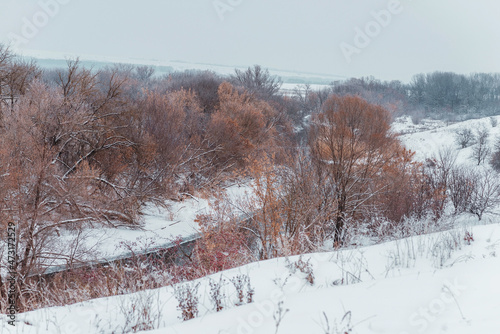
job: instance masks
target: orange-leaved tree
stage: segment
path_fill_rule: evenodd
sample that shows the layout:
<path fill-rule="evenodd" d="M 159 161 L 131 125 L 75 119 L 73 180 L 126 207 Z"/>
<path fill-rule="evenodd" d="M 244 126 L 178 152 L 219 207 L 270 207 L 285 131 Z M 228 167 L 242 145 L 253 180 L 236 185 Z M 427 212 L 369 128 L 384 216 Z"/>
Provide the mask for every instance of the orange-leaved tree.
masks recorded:
<path fill-rule="evenodd" d="M 359 221 L 374 204 L 374 199 L 390 185 L 378 181 L 385 172 L 385 168 L 391 164 L 398 156 L 402 149 L 398 141 L 390 131 L 390 113 L 386 110 L 379 106 L 370 104 L 361 98 L 354 96 L 330 96 L 323 106 L 323 111 L 313 117 L 310 133 L 310 149 L 318 167 L 324 169 L 335 187 L 334 196 L 335 213 L 331 220 L 331 227 L 330 231 L 334 236 L 334 242 L 341 245 L 347 225 Z"/>
<path fill-rule="evenodd" d="M 281 121 L 281 116 L 279 112 L 266 102 L 257 99 L 245 93 L 240 93 L 230 84 L 225 82 L 220 85 L 218 92 L 219 98 L 219 105 L 216 112 L 212 116 L 211 120 L 208 125 L 207 135 L 208 141 L 219 144 L 222 148 L 216 155 L 216 163 L 222 166 L 236 166 L 241 167 L 247 158 L 252 158 L 261 151 L 275 150 L 279 140 L 278 132 L 276 127 L 277 123 Z"/>

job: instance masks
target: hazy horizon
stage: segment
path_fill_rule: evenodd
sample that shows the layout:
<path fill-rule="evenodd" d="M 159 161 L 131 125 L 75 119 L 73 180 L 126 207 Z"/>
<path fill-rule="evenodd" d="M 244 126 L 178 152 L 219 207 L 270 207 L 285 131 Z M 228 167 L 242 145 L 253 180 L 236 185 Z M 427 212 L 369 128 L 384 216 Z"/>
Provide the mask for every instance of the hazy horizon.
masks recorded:
<path fill-rule="evenodd" d="M 83 3 L 75 0 L 3 0 L 0 18 L 0 43 L 10 43 L 18 53 L 32 54 L 36 52 L 88 56 L 105 59 L 123 59 L 156 60 L 160 62 L 177 61 L 200 64 L 214 64 L 232 67 L 244 67 L 256 64 L 269 68 L 345 78 L 350 77 L 372 76 L 384 80 L 399 80 L 408 82 L 414 74 L 438 71 L 452 71 L 457 73 L 488 72 L 500 72 L 500 45 L 488 40 L 500 33 L 500 22 L 497 18 L 500 8 L 500 3 L 489 0 L 474 3 L 464 0 L 443 0 L 438 3 L 427 0 L 414 0 L 360 1 L 355 3 L 319 1 L 277 0 L 272 2 L 239 0 L 192 0 L 188 2 L 151 0 L 146 4 L 128 0 L 118 2 L 89 0 Z"/>

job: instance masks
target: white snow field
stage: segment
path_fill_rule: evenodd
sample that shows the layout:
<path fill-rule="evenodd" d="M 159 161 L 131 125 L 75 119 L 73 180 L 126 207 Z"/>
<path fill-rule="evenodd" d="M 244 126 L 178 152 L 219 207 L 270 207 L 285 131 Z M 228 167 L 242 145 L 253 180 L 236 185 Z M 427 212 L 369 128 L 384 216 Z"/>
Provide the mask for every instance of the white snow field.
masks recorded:
<path fill-rule="evenodd" d="M 173 286 L 133 294 L 93 300 L 68 306 L 43 309 L 18 315 L 16 327 L 8 326 L 6 316 L 2 315 L 0 333 L 122 333 L 140 329 L 141 321 L 149 321 L 155 329 L 150 333 L 275 333 L 277 313 L 280 308 L 285 312 L 277 332 L 285 334 L 321 333 L 499 333 L 500 322 L 500 224 L 496 223 L 414 237 L 362 248 L 276 259 L 255 263 L 200 279 L 192 284 L 200 283 L 197 293 L 199 297 L 199 317 L 188 321 L 181 321 Z M 230 279 L 239 275 L 248 275 L 254 292 L 253 303 L 238 306 L 238 297 Z M 224 308 L 221 312 L 215 312 L 210 296 L 209 278 L 219 282 L 221 276 L 226 282 L 222 289 L 225 296 L 222 301 Z M 300 262 L 311 264 L 302 266 L 304 273 L 294 266 Z M 472 236 L 474 240 L 467 241 L 466 235 Z M 311 273 L 313 279 L 307 279 L 307 273 Z M 330 328 L 327 332 L 326 317 Z M 469 216 L 470 224 L 475 220 Z M 243 292 L 247 296 L 246 288 Z"/>
<path fill-rule="evenodd" d="M 491 147 L 500 137 L 500 125 L 493 127 L 490 117 L 459 122 L 449 125 L 442 121 L 424 121 L 417 125 L 412 124 L 409 117 L 405 117 L 396 120 L 392 126 L 393 132 L 402 134 L 399 138 L 406 147 L 414 152 L 416 160 L 423 160 L 437 155 L 440 149 L 447 148 L 451 148 L 458 152 L 457 163 L 466 165 L 474 168 L 474 161 L 470 158 L 474 145 L 461 149 L 455 141 L 455 134 L 457 130 L 466 128 L 471 129 L 473 133 L 479 128 L 485 128 L 490 134 L 488 140 Z M 494 116 L 493 119 L 500 123 L 500 116 Z"/>
<path fill-rule="evenodd" d="M 371 246 L 270 260 L 251 264 L 188 283 L 126 295 L 97 299 L 72 305 L 42 309 L 17 315 L 16 327 L 8 325 L 6 315 L 0 315 L 0 333 L 120 333 L 139 332 L 176 334 L 243 333 L 319 334 L 372 333 L 408 334 L 421 333 L 500 333 L 500 221 L 498 210 L 485 214 L 481 221 L 471 214 L 443 217 L 454 228 L 448 231 L 412 237 Z M 444 147 L 451 147 L 458 152 L 457 163 L 473 168 L 489 168 L 487 164 L 477 166 L 470 158 L 472 147 L 459 149 L 453 138 L 456 129 L 466 127 L 473 129 L 480 125 L 490 130 L 490 143 L 500 136 L 500 126 L 493 127 L 488 117 L 449 125 L 441 122 L 423 123 L 433 127 L 425 131 L 425 126 L 415 129 L 407 119 L 400 119 L 393 125 L 393 131 L 406 134 L 399 136 L 405 146 L 415 152 L 419 161 L 436 154 Z M 106 232 L 109 240 L 121 239 L 131 242 L 153 237 L 155 245 L 171 236 L 186 235 L 197 232 L 194 222 L 196 214 L 208 208 L 208 202 L 200 199 L 189 199 L 171 208 L 171 213 L 150 211 L 145 218 L 145 231 L 119 230 Z M 199 297 L 198 317 L 184 322 L 174 290 L 189 286 L 195 288 L 194 294 Z M 244 303 L 239 302 L 238 294 L 231 280 L 240 275 L 248 275 L 253 293 L 251 303 L 247 303 L 248 285 L 243 290 Z M 221 292 L 222 311 L 216 312 L 211 298 L 210 282 L 220 282 L 221 278 L 224 282 Z M 116 243 L 105 242 L 100 251 L 104 254 L 116 252 Z M 245 193 L 245 187 L 236 188 L 234 193 Z"/>
<path fill-rule="evenodd" d="M 183 240 L 191 240 L 197 237 L 199 230 L 198 224 L 195 220 L 198 215 L 208 214 L 211 212 L 210 199 L 193 196 L 180 201 L 167 201 L 167 207 L 163 208 L 152 205 L 147 206 L 142 217 L 143 223 L 141 227 L 137 229 L 131 229 L 126 227 L 110 228 L 100 228 L 90 231 L 89 237 L 87 241 L 88 247 L 92 246 L 98 255 L 95 260 L 110 260 L 121 256 L 125 256 L 131 252 L 137 253 L 144 252 L 157 248 L 164 248 L 173 243 L 175 239 L 179 238 Z M 249 184 L 236 184 L 229 187 L 224 190 L 225 194 L 230 200 L 235 201 L 251 190 Z"/>

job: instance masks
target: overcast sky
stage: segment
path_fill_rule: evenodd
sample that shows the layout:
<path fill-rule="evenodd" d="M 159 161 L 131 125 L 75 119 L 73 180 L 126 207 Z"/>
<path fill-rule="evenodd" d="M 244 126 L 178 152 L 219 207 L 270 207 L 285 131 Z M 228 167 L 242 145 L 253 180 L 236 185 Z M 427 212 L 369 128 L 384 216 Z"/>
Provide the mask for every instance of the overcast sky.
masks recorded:
<path fill-rule="evenodd" d="M 396 79 L 408 81 L 414 73 L 437 71 L 476 72 L 500 72 L 500 1 L 496 0 L 277 0 L 13 0 L 0 0 L 0 42 L 9 41 L 19 50 L 33 50 L 50 51 L 62 54 L 91 55 L 102 57 L 169 60 L 237 66 L 259 64 L 271 68 L 354 77 L 372 75 L 383 80 Z"/>

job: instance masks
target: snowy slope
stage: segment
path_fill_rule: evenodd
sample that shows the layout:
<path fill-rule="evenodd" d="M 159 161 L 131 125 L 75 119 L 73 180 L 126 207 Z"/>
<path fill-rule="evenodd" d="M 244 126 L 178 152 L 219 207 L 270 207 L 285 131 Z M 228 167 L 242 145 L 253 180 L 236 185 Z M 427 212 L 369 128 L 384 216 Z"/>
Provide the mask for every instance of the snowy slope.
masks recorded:
<path fill-rule="evenodd" d="M 5 316 L 1 317 L 0 333 L 119 333 L 139 322 L 132 305 L 136 305 L 136 310 L 147 308 L 149 318 L 154 320 L 156 330 L 149 333 L 215 333 L 274 333 L 276 325 L 273 315 L 280 308 L 287 310 L 278 329 L 278 333 L 296 334 L 311 333 L 325 333 L 327 315 L 331 333 L 482 333 L 497 333 L 500 328 L 500 256 L 500 224 L 493 224 L 406 239 L 364 248 L 303 256 L 302 260 L 310 263 L 314 279 L 312 286 L 306 279 L 306 273 L 290 269 L 300 258 L 276 259 L 252 264 L 212 276 L 217 281 L 221 274 L 227 281 L 239 274 L 247 274 L 255 291 L 253 303 L 236 306 L 237 296 L 231 282 L 225 285 L 224 309 L 218 313 L 214 311 L 209 295 L 208 277 L 201 279 L 198 293 L 200 297 L 199 317 L 185 322 L 179 319 L 181 312 L 176 308 L 177 302 L 170 287 L 129 295 L 105 298 L 63 307 L 45 309 L 18 315 L 19 322 L 15 329 L 5 323 Z M 464 237 L 468 231 L 474 237 L 470 246 Z"/>
<path fill-rule="evenodd" d="M 147 207 L 142 218 L 144 221 L 140 229 L 116 228 L 108 228 L 104 229 L 100 228 L 94 232 L 92 240 L 101 240 L 96 248 L 103 259 L 109 259 L 131 251 L 137 252 L 162 246 L 171 243 L 174 239 L 179 238 L 183 240 L 195 238 L 199 231 L 199 227 L 196 221 L 197 215 L 209 214 L 211 211 L 210 200 L 208 199 L 193 196 L 180 202 L 172 201 L 167 201 L 167 208 L 161 208 L 151 205 Z M 224 190 L 225 196 L 232 201 L 236 201 L 250 191 L 250 184 L 237 185 L 239 184 L 228 187 Z M 106 243 L 101 241 L 106 239 Z"/>
<path fill-rule="evenodd" d="M 445 148 L 450 147 L 458 151 L 457 163 L 467 164 L 472 167 L 474 164 L 470 157 L 472 153 L 473 146 L 461 149 L 455 141 L 455 132 L 460 129 L 469 128 L 474 132 L 478 127 L 485 127 L 490 133 L 489 141 L 491 147 L 496 139 L 500 137 L 500 125 L 493 127 L 489 117 L 485 118 L 475 119 L 448 125 L 441 121 L 428 121 L 419 126 L 415 126 L 406 118 L 398 120 L 393 124 L 393 131 L 396 133 L 406 133 L 399 137 L 405 147 L 415 152 L 415 158 L 422 161 L 438 154 L 439 150 Z M 500 122 L 500 116 L 493 117 Z M 426 128 L 432 128 L 427 131 Z"/>
<path fill-rule="evenodd" d="M 153 329 L 147 333 L 275 333 L 280 305 L 284 315 L 276 333 L 286 334 L 319 333 L 391 333 L 402 334 L 425 333 L 500 333 L 500 220 L 492 214 L 484 215 L 480 226 L 475 215 L 464 214 L 448 218 L 456 228 L 449 231 L 409 238 L 372 246 L 303 256 L 301 260 L 310 263 L 313 285 L 306 279 L 308 275 L 294 268 L 294 263 L 299 263 L 299 257 L 284 258 L 255 263 L 198 280 L 199 314 L 194 320 L 182 321 L 173 286 L 127 295 L 98 299 L 63 307 L 49 308 L 18 315 L 18 323 L 15 329 L 8 325 L 6 316 L 0 316 L 0 333 L 120 333 L 133 330 Z M 416 158 L 422 160 L 437 154 L 443 147 L 453 147 L 458 153 L 457 162 L 477 169 L 470 157 L 472 146 L 461 150 L 453 139 L 456 129 L 467 127 L 473 129 L 481 125 L 489 129 L 491 144 L 500 134 L 500 127 L 492 127 L 488 118 L 449 125 L 437 122 L 427 123 L 432 129 L 412 129 L 409 122 L 402 121 L 393 125 L 393 131 L 406 134 L 399 136 L 404 145 L 416 152 Z M 146 219 L 146 231 L 139 232 L 160 239 L 178 234 L 184 235 L 195 231 L 194 216 L 208 207 L 208 202 L 201 199 L 192 199 L 176 204 L 167 212 L 150 210 Z M 236 291 L 230 280 L 239 275 L 248 275 L 255 293 L 252 303 L 239 305 Z M 225 278 L 223 310 L 215 313 L 210 296 L 209 279 L 217 280 Z M 139 231 L 115 231 L 111 239 L 138 240 Z M 245 187 L 231 189 L 231 196 L 245 193 Z M 153 325 L 146 328 L 138 326 L 143 320 Z M 111 243 L 106 246 L 109 251 L 114 247 Z"/>

